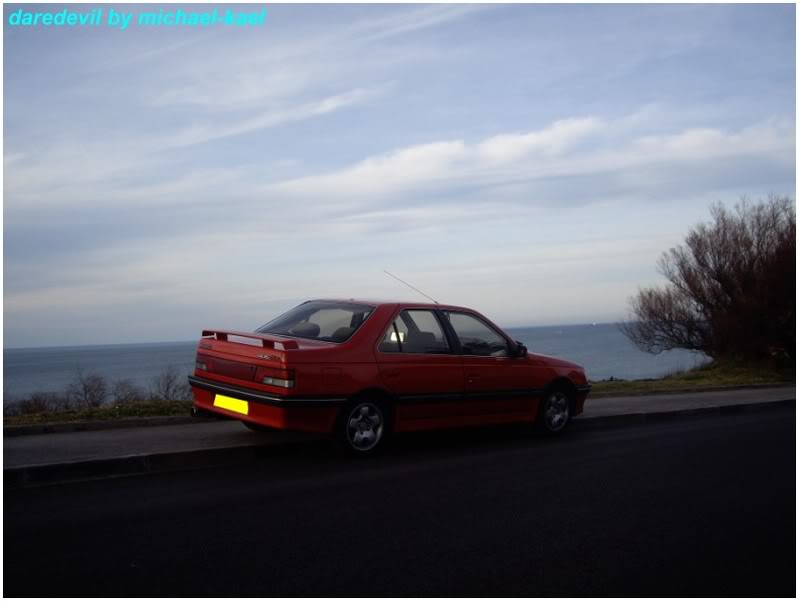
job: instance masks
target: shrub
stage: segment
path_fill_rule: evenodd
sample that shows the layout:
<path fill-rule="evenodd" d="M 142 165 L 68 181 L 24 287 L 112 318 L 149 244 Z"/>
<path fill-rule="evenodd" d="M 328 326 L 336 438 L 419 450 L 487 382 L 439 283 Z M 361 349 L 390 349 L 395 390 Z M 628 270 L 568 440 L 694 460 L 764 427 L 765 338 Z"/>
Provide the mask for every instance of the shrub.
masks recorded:
<path fill-rule="evenodd" d="M 70 406 L 69 400 L 62 394 L 51 392 L 36 392 L 27 397 L 13 400 L 4 404 L 4 415 L 30 415 L 34 414 L 69 410 Z"/>
<path fill-rule="evenodd" d="M 795 315 L 796 223 L 793 200 L 783 197 L 770 197 L 768 201 L 752 204 L 743 199 L 732 211 L 719 204 L 711 207 L 712 223 L 698 225 L 689 232 L 683 245 L 671 249 L 661 257 L 657 267 L 667 281 L 665 286 L 642 289 L 629 301 L 633 319 L 621 325 L 622 331 L 642 350 L 653 353 L 676 348 L 700 351 L 711 357 L 765 358 L 780 353 L 795 353 Z"/>

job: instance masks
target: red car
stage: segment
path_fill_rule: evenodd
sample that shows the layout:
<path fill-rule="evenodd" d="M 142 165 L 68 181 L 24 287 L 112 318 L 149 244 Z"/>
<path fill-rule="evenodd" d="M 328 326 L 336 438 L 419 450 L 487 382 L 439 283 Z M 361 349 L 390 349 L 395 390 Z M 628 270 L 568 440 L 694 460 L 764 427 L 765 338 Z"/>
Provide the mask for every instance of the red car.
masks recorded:
<path fill-rule="evenodd" d="M 199 342 L 194 375 L 189 377 L 196 412 L 212 412 L 239 420 L 252 429 L 280 429 L 313 432 L 334 432 L 348 449 L 363 453 L 376 450 L 391 432 L 515 422 L 535 422 L 551 434 L 563 431 L 570 418 L 581 413 L 590 388 L 583 367 L 567 361 L 532 353 L 479 313 L 463 307 L 435 304 L 347 300 L 316 300 L 305 302 L 258 329 L 255 333 L 205 329 Z"/>

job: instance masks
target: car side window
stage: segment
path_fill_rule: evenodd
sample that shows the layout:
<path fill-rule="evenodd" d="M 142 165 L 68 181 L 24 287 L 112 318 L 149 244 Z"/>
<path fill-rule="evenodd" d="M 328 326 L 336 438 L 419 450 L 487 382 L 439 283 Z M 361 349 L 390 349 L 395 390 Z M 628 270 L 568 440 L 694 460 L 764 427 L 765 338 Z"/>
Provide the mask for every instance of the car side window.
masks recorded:
<path fill-rule="evenodd" d="M 378 348 L 379 351 L 384 353 L 389 352 L 395 353 L 402 352 L 402 343 L 405 341 L 407 333 L 407 329 L 403 330 L 404 326 L 398 319 L 395 319 L 386 331 Z"/>
<path fill-rule="evenodd" d="M 511 356 L 509 344 L 505 337 L 481 320 L 469 314 L 454 312 L 444 312 L 460 342 L 463 354 L 481 356 L 506 357 Z"/>
<path fill-rule="evenodd" d="M 426 354 L 443 354 L 450 353 L 449 345 L 445 334 L 433 312 L 426 310 L 403 310 L 386 331 L 378 348 L 379 352 L 392 352 Z"/>

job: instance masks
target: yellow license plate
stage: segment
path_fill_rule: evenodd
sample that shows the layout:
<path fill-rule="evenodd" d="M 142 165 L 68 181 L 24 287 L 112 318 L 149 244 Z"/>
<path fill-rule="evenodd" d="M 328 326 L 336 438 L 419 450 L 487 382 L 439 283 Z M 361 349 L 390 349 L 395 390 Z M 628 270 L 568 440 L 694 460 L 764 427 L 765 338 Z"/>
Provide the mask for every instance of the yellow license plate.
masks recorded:
<path fill-rule="evenodd" d="M 248 415 L 248 402 L 219 394 L 215 394 L 214 406 L 226 409 L 241 414 Z"/>

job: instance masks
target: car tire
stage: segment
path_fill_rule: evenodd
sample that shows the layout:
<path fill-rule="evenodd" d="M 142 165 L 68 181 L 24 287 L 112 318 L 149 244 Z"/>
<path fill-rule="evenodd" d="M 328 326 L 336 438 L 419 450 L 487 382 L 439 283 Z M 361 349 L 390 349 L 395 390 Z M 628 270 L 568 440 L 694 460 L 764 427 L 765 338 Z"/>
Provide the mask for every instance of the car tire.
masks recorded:
<path fill-rule="evenodd" d="M 256 423 L 245 421 L 240 422 L 246 427 L 251 430 L 257 432 L 273 432 L 274 429 Z"/>
<path fill-rule="evenodd" d="M 388 404 L 379 399 L 359 398 L 350 402 L 341 409 L 336 429 L 336 437 L 339 447 L 350 454 L 360 456 L 370 456 L 376 454 L 385 447 L 391 428 L 391 418 Z"/>
<path fill-rule="evenodd" d="M 564 432 L 572 416 L 572 395 L 565 387 L 559 386 L 548 389 L 540 402 L 538 415 L 536 420 L 536 424 L 540 430 L 549 435 L 558 435 Z"/>

